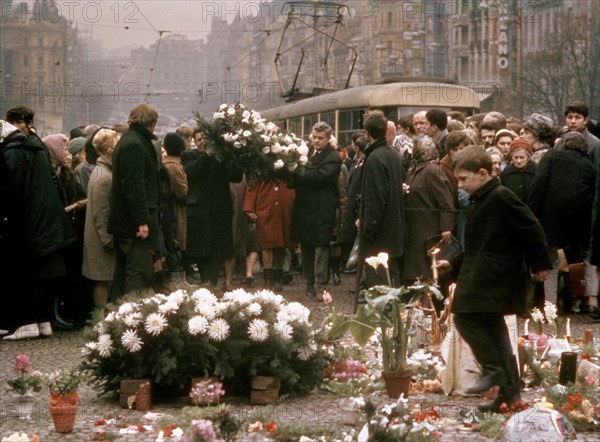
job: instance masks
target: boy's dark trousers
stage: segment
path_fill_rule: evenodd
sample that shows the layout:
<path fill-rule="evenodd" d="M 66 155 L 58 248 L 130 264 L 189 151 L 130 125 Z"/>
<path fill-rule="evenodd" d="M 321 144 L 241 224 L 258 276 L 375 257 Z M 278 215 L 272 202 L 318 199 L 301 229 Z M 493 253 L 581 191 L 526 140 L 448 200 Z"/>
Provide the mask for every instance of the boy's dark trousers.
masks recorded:
<path fill-rule="evenodd" d="M 491 377 L 495 381 L 493 385 L 500 385 L 500 394 L 508 403 L 518 399 L 520 387 L 518 371 L 513 370 L 514 356 L 507 327 L 502 313 L 474 312 L 476 313 L 454 313 L 454 319 L 456 327 L 460 335 L 470 347 L 476 360 L 482 367 L 482 377 Z"/>

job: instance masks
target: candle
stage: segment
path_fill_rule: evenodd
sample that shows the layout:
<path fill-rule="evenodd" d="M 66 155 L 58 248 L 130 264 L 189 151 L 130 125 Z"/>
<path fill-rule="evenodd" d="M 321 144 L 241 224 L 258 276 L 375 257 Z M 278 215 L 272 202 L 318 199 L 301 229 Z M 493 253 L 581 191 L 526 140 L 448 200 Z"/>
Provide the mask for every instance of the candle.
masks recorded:
<path fill-rule="evenodd" d="M 158 434 L 158 437 L 156 438 L 156 442 L 160 442 L 164 441 L 163 435 L 164 437 L 164 433 L 161 429 Z"/>
<path fill-rule="evenodd" d="M 436 283 L 438 279 L 437 260 L 437 254 L 438 254 L 440 250 L 439 248 L 435 248 L 431 253 L 432 253 L 432 271 L 433 279 Z"/>
<path fill-rule="evenodd" d="M 527 337 L 529 334 L 528 326 L 529 322 L 529 318 L 528 320 L 527 318 L 524 324 L 524 330 L 523 335 Z"/>
<path fill-rule="evenodd" d="M 535 407 L 540 407 L 550 409 L 554 409 L 554 407 L 552 403 L 546 401 L 546 397 L 542 397 L 541 401 L 534 404 Z"/>
<path fill-rule="evenodd" d="M 577 368 L 577 353 L 573 352 L 562 352 L 560 362 L 559 383 L 566 386 L 569 382 L 571 383 L 575 383 Z"/>
<path fill-rule="evenodd" d="M 570 328 L 570 318 L 567 318 L 566 322 L 565 331 L 565 336 L 568 340 L 569 339 L 571 335 Z"/>
<path fill-rule="evenodd" d="M 592 329 L 585 329 L 584 334 L 583 344 L 588 344 L 592 342 L 593 340 L 593 336 Z"/>

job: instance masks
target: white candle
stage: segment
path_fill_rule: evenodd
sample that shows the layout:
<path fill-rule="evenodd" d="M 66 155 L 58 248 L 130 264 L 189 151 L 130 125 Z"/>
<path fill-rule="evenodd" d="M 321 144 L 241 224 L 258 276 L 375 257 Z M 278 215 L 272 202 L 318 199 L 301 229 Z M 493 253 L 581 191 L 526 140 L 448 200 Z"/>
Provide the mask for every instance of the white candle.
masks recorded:
<path fill-rule="evenodd" d="M 164 441 L 164 433 L 161 429 L 158 434 L 158 437 L 156 438 L 156 442 L 160 442 Z"/>
<path fill-rule="evenodd" d="M 438 278 L 437 261 L 437 254 L 441 251 L 437 248 L 432 251 L 432 274 L 434 282 L 437 282 Z"/>
<path fill-rule="evenodd" d="M 524 330 L 523 334 L 524 336 L 528 336 L 529 334 L 528 327 L 529 319 L 526 319 L 525 323 L 524 324 Z"/>
<path fill-rule="evenodd" d="M 565 336 L 571 337 L 570 328 L 570 318 L 567 318 L 566 322 L 565 331 Z"/>

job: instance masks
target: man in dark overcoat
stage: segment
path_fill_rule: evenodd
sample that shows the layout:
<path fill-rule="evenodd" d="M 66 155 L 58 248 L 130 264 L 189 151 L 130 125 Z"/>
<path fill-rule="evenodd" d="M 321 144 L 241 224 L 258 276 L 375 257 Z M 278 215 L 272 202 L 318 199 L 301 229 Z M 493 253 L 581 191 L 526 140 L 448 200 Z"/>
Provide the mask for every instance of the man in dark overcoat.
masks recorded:
<path fill-rule="evenodd" d="M 327 284 L 328 276 L 329 244 L 333 237 L 333 232 L 337 222 L 336 211 L 339 205 L 339 196 L 338 181 L 341 170 L 341 158 L 339 154 L 330 144 L 332 129 L 326 122 L 318 122 L 313 127 L 311 135 L 311 143 L 314 151 L 306 167 L 295 176 L 292 183 L 296 193 L 292 219 L 292 240 L 300 243 L 306 283 L 306 291 L 308 296 L 316 296 L 322 300 L 322 293 Z"/>
<path fill-rule="evenodd" d="M 387 119 L 381 111 L 371 111 L 366 114 L 364 120 L 364 126 L 369 144 L 364 152 L 365 157 L 362 169 L 362 178 L 359 217 L 359 257 L 363 259 L 384 252 L 388 254 L 389 258 L 388 264 L 393 285 L 400 285 L 402 276 L 401 259 L 404 253 L 404 208 L 402 187 L 404 170 L 402 157 L 391 147 L 386 142 Z M 383 277 L 383 272 L 379 273 L 369 266 L 365 266 L 366 283 L 368 287 L 389 283 Z"/>
<path fill-rule="evenodd" d="M 143 291 L 151 288 L 156 264 L 158 271 L 162 262 L 160 237 L 159 216 L 160 192 L 159 187 L 159 159 L 152 141 L 156 139 L 154 132 L 158 119 L 158 114 L 154 108 L 147 104 L 142 104 L 131 110 L 128 121 L 129 128 L 116 145 L 112 160 L 113 176 L 108 223 L 108 232 L 114 235 L 115 240 L 116 260 L 111 295 L 113 299 L 134 291 Z"/>
<path fill-rule="evenodd" d="M 52 301 L 52 281 L 67 274 L 63 255 L 64 249 L 75 242 L 77 238 L 70 219 L 65 211 L 53 177 L 46 148 L 37 135 L 30 133 L 23 124 L 21 131 L 17 127 L 5 121 L 0 121 L 0 278 L 10 286 L 20 288 L 17 294 L 5 293 L 0 325 L 4 330 L 2 334 L 12 331 L 4 340 L 19 340 L 51 335 Z M 33 124 L 33 110 L 30 115 Z"/>
<path fill-rule="evenodd" d="M 196 264 L 199 270 L 202 283 L 207 283 L 216 288 L 218 282 L 218 271 L 225 261 L 234 257 L 233 232 L 233 201 L 230 188 L 230 182 L 241 182 L 243 177 L 241 170 L 230 166 L 224 162 L 219 162 L 209 149 L 199 148 L 183 152 L 181 158 L 188 181 L 188 192 L 186 200 L 187 232 L 185 260 L 187 265 Z"/>
<path fill-rule="evenodd" d="M 466 218 L 464 253 L 451 265 L 448 261 L 439 261 L 438 268 L 443 272 L 453 267 L 458 273 L 456 287 L 451 308 L 457 330 L 470 347 L 476 360 L 483 370 L 482 375 L 477 383 L 465 392 L 474 394 L 482 393 L 496 385 L 500 386 L 499 394 L 491 403 L 480 406 L 479 410 L 498 412 L 502 403 L 510 405 L 520 400 L 518 368 L 513 353 L 504 315 L 521 314 L 526 312 L 526 285 L 530 272 L 539 280 L 545 280 L 551 267 L 543 228 L 531 211 L 513 192 L 503 187 L 497 179 L 492 178 L 492 159 L 480 146 L 469 146 L 459 152 L 454 161 L 454 171 L 460 186 L 470 195 Z"/>

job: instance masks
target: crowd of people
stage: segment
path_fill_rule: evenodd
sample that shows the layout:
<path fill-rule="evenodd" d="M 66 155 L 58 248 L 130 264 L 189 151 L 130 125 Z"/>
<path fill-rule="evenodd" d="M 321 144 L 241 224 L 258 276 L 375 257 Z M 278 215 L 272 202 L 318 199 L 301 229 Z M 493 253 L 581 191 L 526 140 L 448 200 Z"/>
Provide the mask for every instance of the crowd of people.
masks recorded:
<path fill-rule="evenodd" d="M 127 123 L 111 127 L 91 125 L 39 138 L 34 127 L 34 111 L 23 105 L 9 110 L 0 130 L 0 159 L 0 266 L 3 278 L 20 287 L 20 296 L 9 296 L 0 323 L 6 341 L 52 335 L 52 330 L 85 323 L 92 313 L 104 314 L 107 304 L 126 294 L 168 290 L 172 282 L 229 291 L 234 288 L 233 276 L 237 268 L 243 285 L 279 290 L 301 272 L 308 296 L 319 299 L 330 283 L 340 285 L 340 272 L 357 272 L 345 264 L 357 255 L 364 288 L 388 282 L 382 270 L 360 265 L 366 257 L 387 252 L 392 283 L 397 286 L 422 281 L 437 282 L 446 292 L 450 283 L 463 278 L 465 289 L 481 279 L 481 288 L 489 285 L 485 275 L 496 270 L 499 276 L 516 271 L 515 262 L 506 263 L 508 256 L 531 275 L 509 288 L 515 297 L 523 290 L 524 303 L 511 304 L 506 311 L 526 314 L 527 308 L 549 299 L 564 311 L 579 311 L 600 317 L 598 305 L 598 226 L 600 143 L 584 102 L 568 103 L 563 124 L 556 124 L 548 117 L 535 113 L 523 122 L 496 112 L 466 116 L 460 112 L 435 109 L 403 115 L 395 122 L 376 109 L 365 112 L 362 131 L 354 132 L 350 145 L 338 146 L 331 127 L 325 122 L 315 123 L 310 134 L 308 164 L 286 178 L 249 179 L 234 163 L 221 162 L 204 146 L 202 130 L 183 126 L 159 139 L 154 132 L 160 115 L 152 106 L 143 103 L 131 110 Z M 475 251 L 474 212 L 481 223 L 515 214 L 482 249 Z M 440 273 L 432 260 L 431 245 L 457 243 L 464 252 L 462 263 L 444 261 Z M 584 266 L 586 296 L 573 302 L 569 293 L 568 265 Z M 486 213 L 479 212 L 481 186 L 473 186 L 473 180 L 485 187 L 508 189 Z M 465 280 L 465 268 L 474 268 L 468 257 L 490 264 Z M 507 247 L 506 242 L 525 244 L 530 238 L 533 248 Z M 540 243 L 546 248 L 548 262 L 538 256 Z M 478 327 L 461 322 L 466 334 Z M 255 281 L 256 271 L 262 271 L 263 281 Z"/>

